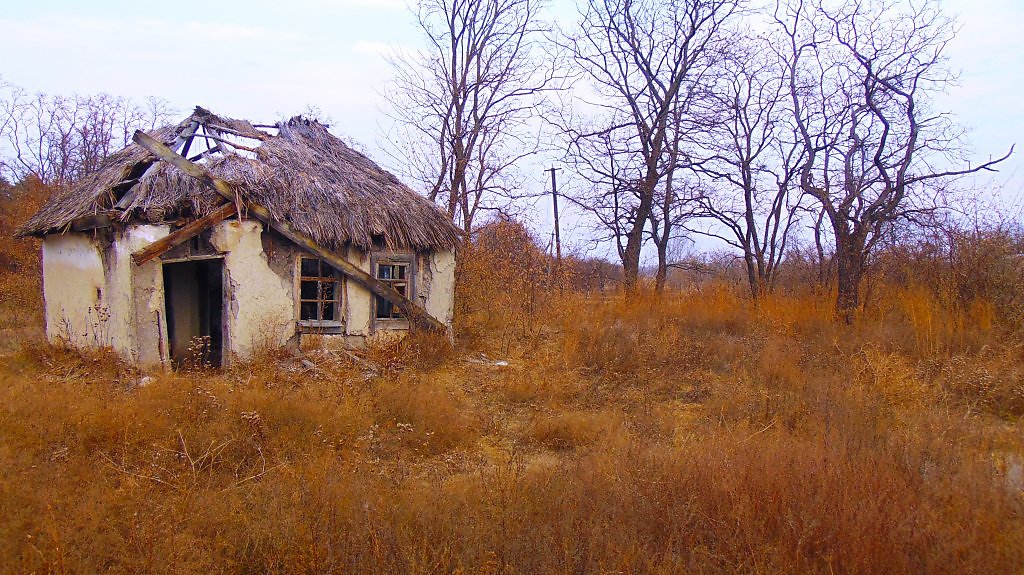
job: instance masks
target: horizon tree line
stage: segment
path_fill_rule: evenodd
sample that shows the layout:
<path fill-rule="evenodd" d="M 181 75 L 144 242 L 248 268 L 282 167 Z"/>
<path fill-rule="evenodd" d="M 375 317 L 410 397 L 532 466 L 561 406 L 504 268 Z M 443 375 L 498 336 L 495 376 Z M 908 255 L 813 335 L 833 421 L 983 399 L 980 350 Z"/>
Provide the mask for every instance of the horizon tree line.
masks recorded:
<path fill-rule="evenodd" d="M 744 0 L 584 0 L 575 24 L 569 31 L 539 24 L 517 27 L 518 44 L 545 45 L 544 54 L 567 68 L 567 83 L 551 86 L 557 75 L 537 75 L 543 69 L 536 53 L 525 54 L 508 83 L 531 79 L 529 96 L 559 94 L 559 107 L 546 109 L 545 122 L 561 143 L 561 159 L 582 183 L 567 198 L 594 220 L 596 236 L 612 243 L 623 267 L 628 291 L 638 285 L 642 249 L 652 243 L 657 256 L 656 288 L 664 289 L 670 242 L 699 233 L 718 238 L 741 253 L 751 296 L 771 292 L 797 226 L 810 226 L 818 253 L 834 261 L 837 313 L 848 318 L 859 308 L 861 283 L 875 247 L 893 231 L 938 220 L 951 203 L 955 177 L 992 169 L 1012 153 L 971 165 L 961 133 L 947 112 L 935 109 L 936 96 L 955 80 L 944 54 L 956 28 L 934 0 L 907 3 L 884 0 L 781 0 L 755 10 Z M 484 12 L 499 15 L 503 0 L 428 0 L 446 14 L 465 10 L 461 22 L 484 38 L 497 21 L 473 19 L 469 5 L 493 6 Z M 440 133 L 420 143 L 434 146 L 441 156 L 463 149 L 460 138 Z M 455 53 L 456 40 L 443 44 L 436 42 L 417 60 L 423 64 Z M 505 126 L 504 138 L 522 138 L 524 123 Z M 465 186 L 457 193 L 479 198 L 488 195 L 484 187 Z M 474 226 L 463 210 L 462 227 L 469 234 Z"/>

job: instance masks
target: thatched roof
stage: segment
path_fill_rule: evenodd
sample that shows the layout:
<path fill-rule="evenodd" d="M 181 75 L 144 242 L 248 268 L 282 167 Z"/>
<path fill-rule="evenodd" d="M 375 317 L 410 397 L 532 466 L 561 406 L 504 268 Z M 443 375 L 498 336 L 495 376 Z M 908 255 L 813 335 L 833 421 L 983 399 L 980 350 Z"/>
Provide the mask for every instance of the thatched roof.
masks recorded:
<path fill-rule="evenodd" d="M 275 125 L 254 125 L 246 121 L 219 117 L 199 107 L 180 124 L 155 130 L 149 135 L 204 166 L 211 174 L 228 182 L 246 199 L 264 205 L 276 219 L 288 222 L 323 246 L 337 251 L 349 243 L 365 250 L 380 244 L 392 249 L 455 248 L 459 233 L 445 214 L 390 173 L 328 132 L 324 125 L 298 116 Z M 113 216 L 116 221 L 150 223 L 207 215 L 221 202 L 217 194 L 134 143 L 109 157 L 98 170 L 46 203 L 19 231 L 19 236 L 65 232 L 75 219 L 100 213 Z"/>

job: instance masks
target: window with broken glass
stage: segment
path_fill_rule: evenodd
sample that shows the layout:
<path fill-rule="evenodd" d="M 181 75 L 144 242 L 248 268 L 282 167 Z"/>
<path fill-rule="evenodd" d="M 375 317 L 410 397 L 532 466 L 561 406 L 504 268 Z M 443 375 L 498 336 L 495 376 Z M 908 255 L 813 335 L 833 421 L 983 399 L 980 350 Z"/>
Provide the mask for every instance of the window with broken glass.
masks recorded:
<path fill-rule="evenodd" d="M 376 262 L 376 279 L 394 289 L 407 298 L 411 297 L 411 261 L 380 260 Z M 376 296 L 376 309 L 375 318 L 379 320 L 396 319 L 406 319 L 404 315 L 398 306 L 379 296 Z"/>
<path fill-rule="evenodd" d="M 338 272 L 325 262 L 317 258 L 302 257 L 300 263 L 299 308 L 299 317 L 302 322 L 339 322 L 338 314 L 340 293 Z"/>

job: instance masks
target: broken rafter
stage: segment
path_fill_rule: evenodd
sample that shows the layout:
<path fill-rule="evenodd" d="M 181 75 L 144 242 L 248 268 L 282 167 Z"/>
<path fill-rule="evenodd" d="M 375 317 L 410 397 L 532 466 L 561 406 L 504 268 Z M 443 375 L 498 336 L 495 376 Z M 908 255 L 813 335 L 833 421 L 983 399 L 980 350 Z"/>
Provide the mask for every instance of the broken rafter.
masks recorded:
<path fill-rule="evenodd" d="M 179 147 L 190 143 L 200 125 L 199 121 L 193 120 L 181 132 L 170 146 L 173 149 L 177 150 Z"/>
<path fill-rule="evenodd" d="M 215 151 L 215 148 L 220 149 L 220 145 L 214 146 L 216 145 L 211 144 L 210 138 L 209 131 L 203 124 L 199 124 L 202 129 L 202 136 L 204 139 L 207 150 L 201 155 L 207 155 Z M 198 135 L 198 129 L 197 132 Z"/>
<path fill-rule="evenodd" d="M 215 141 L 219 143 L 230 147 L 239 149 L 254 153 L 258 150 L 255 148 L 239 144 L 236 143 L 224 138 L 207 133 L 204 137 Z M 220 147 L 223 151 L 223 146 L 217 146 Z"/>
<path fill-rule="evenodd" d="M 187 241 L 236 213 L 235 205 L 230 202 L 224 204 L 212 213 L 191 222 L 171 234 L 153 242 L 132 254 L 132 259 L 136 265 L 141 265 L 158 257 L 173 248 Z"/>
<path fill-rule="evenodd" d="M 194 134 L 186 138 L 182 147 L 180 154 L 183 156 L 187 157 L 189 149 L 190 149 L 192 142 L 194 138 Z"/>
<path fill-rule="evenodd" d="M 263 141 L 271 136 L 255 130 L 249 133 L 245 133 L 226 126 L 224 126 L 213 124 L 206 124 L 208 128 L 219 133 L 226 133 L 245 138 Z"/>
<path fill-rule="evenodd" d="M 265 207 L 257 203 L 247 202 L 248 211 L 298 246 L 321 259 L 368 290 L 399 307 L 410 320 L 412 325 L 438 331 L 445 331 L 447 327 L 419 305 L 334 252 L 323 247 L 307 235 L 297 230 L 286 222 L 275 219 Z M 232 203 L 236 198 L 235 192 L 227 182 L 213 176 L 199 165 L 194 164 L 151 137 L 140 131 L 136 131 L 133 138 L 135 142 L 160 158 L 175 166 L 183 172 L 201 182 Z"/>

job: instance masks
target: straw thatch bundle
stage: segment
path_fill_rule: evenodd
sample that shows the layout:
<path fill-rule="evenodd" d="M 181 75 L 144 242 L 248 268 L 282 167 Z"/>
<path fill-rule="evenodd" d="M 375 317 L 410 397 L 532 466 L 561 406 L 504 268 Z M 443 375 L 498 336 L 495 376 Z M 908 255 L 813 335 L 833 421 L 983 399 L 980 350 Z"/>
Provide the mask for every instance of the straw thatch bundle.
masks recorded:
<path fill-rule="evenodd" d="M 159 128 L 149 135 L 186 155 L 193 141 L 204 141 L 209 147 L 198 159 L 212 175 L 228 182 L 243 198 L 264 205 L 276 219 L 287 222 L 328 249 L 339 250 L 349 243 L 367 251 L 376 245 L 392 249 L 454 249 L 459 241 L 458 231 L 443 212 L 382 168 L 329 133 L 324 125 L 299 117 L 267 127 L 277 132 L 261 131 L 248 122 L 220 117 L 200 108 L 177 126 Z M 19 231 L 19 235 L 37 235 L 65 231 L 76 218 L 100 213 L 114 216 L 117 221 L 151 223 L 210 214 L 221 200 L 215 193 L 134 143 L 109 157 L 98 170 L 48 202 Z"/>

